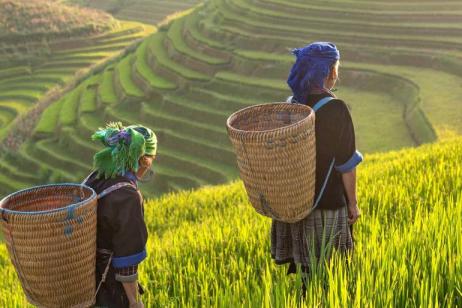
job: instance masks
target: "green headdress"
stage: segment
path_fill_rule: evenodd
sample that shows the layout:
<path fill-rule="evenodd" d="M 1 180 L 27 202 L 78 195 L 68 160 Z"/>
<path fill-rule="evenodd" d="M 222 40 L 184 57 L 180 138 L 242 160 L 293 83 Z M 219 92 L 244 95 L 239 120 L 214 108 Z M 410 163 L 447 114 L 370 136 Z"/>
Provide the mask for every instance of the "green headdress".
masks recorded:
<path fill-rule="evenodd" d="M 98 177 L 104 175 L 105 179 L 114 177 L 117 175 L 124 175 L 128 170 L 138 171 L 139 166 L 138 161 L 143 155 L 156 155 L 157 147 L 157 138 L 153 131 L 146 127 L 139 125 L 132 125 L 124 128 L 120 122 L 114 122 L 107 124 L 106 128 L 100 128 L 90 137 L 95 141 L 100 141 L 107 147 L 94 155 L 94 167 L 98 172 Z"/>

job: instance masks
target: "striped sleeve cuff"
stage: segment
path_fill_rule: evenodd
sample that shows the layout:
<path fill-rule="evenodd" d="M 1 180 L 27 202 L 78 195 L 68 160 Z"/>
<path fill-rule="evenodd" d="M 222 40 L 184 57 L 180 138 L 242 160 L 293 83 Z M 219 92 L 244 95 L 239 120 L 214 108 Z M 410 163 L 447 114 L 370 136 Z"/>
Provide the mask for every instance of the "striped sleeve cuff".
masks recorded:
<path fill-rule="evenodd" d="M 139 264 L 141 262 L 146 258 L 147 254 L 145 248 L 143 251 L 137 254 L 132 255 L 123 257 L 114 257 L 112 261 L 112 264 L 115 269 L 120 268 L 127 267 Z"/>
<path fill-rule="evenodd" d="M 137 281 L 138 279 L 138 273 L 137 273 L 130 275 L 122 275 L 118 273 L 115 274 L 115 279 L 120 282 L 124 283 L 128 283 Z"/>
<path fill-rule="evenodd" d="M 115 275 L 115 279 L 120 282 L 133 282 L 137 280 L 138 278 L 138 265 L 134 265 L 132 266 L 121 268 L 117 268 L 116 271 Z"/>
<path fill-rule="evenodd" d="M 138 280 L 138 272 L 134 272 L 136 273 L 130 275 L 126 275 L 126 273 L 116 273 L 115 276 L 116 280 L 122 282 L 133 282 Z"/>
<path fill-rule="evenodd" d="M 354 169 L 357 165 L 363 161 L 363 156 L 359 151 L 355 151 L 355 152 L 352 156 L 348 161 L 341 165 L 337 165 L 335 166 L 335 170 L 341 173 L 345 173 L 350 171 Z"/>

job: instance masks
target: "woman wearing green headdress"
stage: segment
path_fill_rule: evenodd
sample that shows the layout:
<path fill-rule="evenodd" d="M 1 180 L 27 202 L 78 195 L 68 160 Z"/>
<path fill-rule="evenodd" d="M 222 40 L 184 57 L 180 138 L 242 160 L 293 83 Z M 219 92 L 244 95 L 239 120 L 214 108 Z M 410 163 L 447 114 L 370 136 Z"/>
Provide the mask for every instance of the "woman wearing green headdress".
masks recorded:
<path fill-rule="evenodd" d="M 94 171 L 84 180 L 84 184 L 94 189 L 98 195 L 97 222 L 97 245 L 96 278 L 97 292 L 96 307 L 144 307 L 138 296 L 143 292 L 138 283 L 138 266 L 146 257 L 147 229 L 144 220 L 143 198 L 138 188 L 137 182 L 150 170 L 156 155 L 157 145 L 157 140 L 153 131 L 146 127 L 139 125 L 124 127 L 119 123 L 110 123 L 104 128 L 99 130 L 93 134 L 92 139 L 100 142 L 106 147 L 94 155 Z"/>

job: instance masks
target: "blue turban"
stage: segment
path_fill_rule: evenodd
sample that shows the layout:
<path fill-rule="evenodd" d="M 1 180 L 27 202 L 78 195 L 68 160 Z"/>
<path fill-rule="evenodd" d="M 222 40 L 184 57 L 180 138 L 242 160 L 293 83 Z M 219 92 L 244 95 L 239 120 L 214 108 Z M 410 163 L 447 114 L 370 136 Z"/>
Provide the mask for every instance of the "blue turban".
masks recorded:
<path fill-rule="evenodd" d="M 305 102 L 310 91 L 316 88 L 322 89 L 325 78 L 327 77 L 331 68 L 340 57 L 340 53 L 334 44 L 327 42 L 314 42 L 302 48 L 297 48 L 292 51 L 296 57 L 296 61 L 291 70 L 287 82 L 292 90 L 295 100 L 300 103 Z"/>

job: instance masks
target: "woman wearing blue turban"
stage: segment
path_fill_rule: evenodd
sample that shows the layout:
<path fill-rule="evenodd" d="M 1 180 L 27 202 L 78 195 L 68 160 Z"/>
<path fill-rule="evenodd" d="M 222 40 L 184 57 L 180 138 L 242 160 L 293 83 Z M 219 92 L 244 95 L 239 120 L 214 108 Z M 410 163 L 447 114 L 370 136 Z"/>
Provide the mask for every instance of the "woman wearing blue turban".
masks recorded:
<path fill-rule="evenodd" d="M 296 60 L 291 70 L 287 81 L 293 93 L 288 102 L 308 105 L 316 110 L 315 132 L 316 136 L 316 187 L 315 192 L 316 208 L 304 219 L 295 223 L 286 223 L 273 220 L 271 234 L 271 254 L 277 264 L 289 264 L 288 274 L 296 272 L 296 265 L 300 264 L 304 272 L 310 272 L 310 260 L 318 260 L 322 254 L 323 241 L 328 247 L 333 247 L 345 253 L 353 249 L 352 226 L 360 215 L 356 195 L 356 175 L 355 168 L 362 160 L 362 154 L 356 150 L 354 128 L 349 110 L 345 102 L 337 98 L 331 91 L 337 81 L 340 53 L 334 44 L 327 42 L 315 42 L 302 48 L 293 50 Z M 304 290 L 306 290 L 306 282 L 304 278 Z"/>

